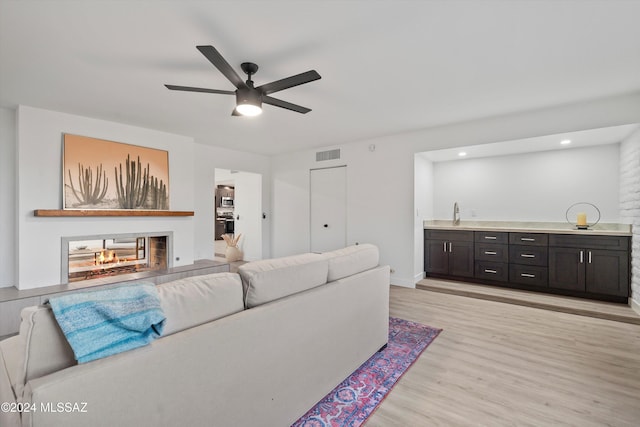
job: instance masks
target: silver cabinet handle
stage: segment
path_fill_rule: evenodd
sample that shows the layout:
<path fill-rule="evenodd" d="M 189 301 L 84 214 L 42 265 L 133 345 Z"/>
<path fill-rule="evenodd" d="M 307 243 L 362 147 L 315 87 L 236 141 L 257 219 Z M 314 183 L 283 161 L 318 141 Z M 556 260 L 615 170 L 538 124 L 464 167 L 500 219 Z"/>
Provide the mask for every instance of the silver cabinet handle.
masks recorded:
<path fill-rule="evenodd" d="M 443 252 L 447 252 L 447 242 L 443 242 Z"/>
<path fill-rule="evenodd" d="M 535 242 L 535 238 L 529 238 L 521 237 L 521 239 L 519 240 L 524 241 L 531 242 Z"/>
<path fill-rule="evenodd" d="M 590 251 L 588 251 L 588 263 L 591 264 L 592 262 L 592 252 Z"/>
<path fill-rule="evenodd" d="M 449 251 L 451 254 L 452 250 L 452 242 L 449 242 Z"/>
<path fill-rule="evenodd" d="M 484 272 L 486 273 L 497 274 L 497 271 L 495 270 L 489 269 L 485 269 Z"/>
<path fill-rule="evenodd" d="M 484 254 L 489 255 L 497 255 L 497 252 L 495 251 L 484 251 Z"/>
<path fill-rule="evenodd" d="M 535 258 L 535 255 L 533 254 L 521 254 L 521 257 L 526 258 Z"/>
<path fill-rule="evenodd" d="M 531 278 L 535 278 L 536 276 L 534 274 L 524 273 L 520 273 L 521 277 Z"/>
<path fill-rule="evenodd" d="M 581 249 L 579 254 L 580 258 L 580 262 L 579 260 L 580 263 L 584 263 L 584 251 L 582 250 Z"/>
<path fill-rule="evenodd" d="M 497 238 L 497 236 L 484 236 L 484 239 L 491 240 L 496 240 Z"/>

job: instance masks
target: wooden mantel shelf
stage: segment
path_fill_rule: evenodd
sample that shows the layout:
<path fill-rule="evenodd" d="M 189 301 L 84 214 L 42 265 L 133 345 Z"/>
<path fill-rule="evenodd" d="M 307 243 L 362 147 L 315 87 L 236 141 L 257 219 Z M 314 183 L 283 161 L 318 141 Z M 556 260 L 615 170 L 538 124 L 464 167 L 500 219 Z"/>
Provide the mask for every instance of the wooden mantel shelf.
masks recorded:
<path fill-rule="evenodd" d="M 184 216 L 194 216 L 194 211 L 177 211 L 155 210 L 124 209 L 122 210 L 69 210 L 47 209 L 38 209 L 34 211 L 34 216 L 41 217 L 97 217 L 116 216 L 120 217 L 131 216 L 160 216 L 165 217 L 169 216 L 173 217 Z"/>

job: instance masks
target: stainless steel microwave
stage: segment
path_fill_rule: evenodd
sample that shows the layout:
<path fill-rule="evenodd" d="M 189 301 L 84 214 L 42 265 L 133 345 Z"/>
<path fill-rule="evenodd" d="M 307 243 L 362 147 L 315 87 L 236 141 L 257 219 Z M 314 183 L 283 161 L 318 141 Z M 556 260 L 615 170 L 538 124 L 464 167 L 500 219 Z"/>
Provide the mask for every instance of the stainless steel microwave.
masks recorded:
<path fill-rule="evenodd" d="M 233 207 L 234 205 L 234 199 L 230 197 L 222 197 L 220 206 L 223 207 Z"/>

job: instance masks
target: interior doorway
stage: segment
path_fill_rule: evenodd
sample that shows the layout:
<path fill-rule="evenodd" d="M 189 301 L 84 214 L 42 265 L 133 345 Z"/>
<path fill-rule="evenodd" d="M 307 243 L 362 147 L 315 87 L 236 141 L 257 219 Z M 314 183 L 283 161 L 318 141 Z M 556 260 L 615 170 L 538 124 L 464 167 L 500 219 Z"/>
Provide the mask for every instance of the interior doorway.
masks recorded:
<path fill-rule="evenodd" d="M 262 175 L 257 173 L 215 168 L 215 186 L 214 209 L 215 215 L 214 222 L 215 256 L 224 258 L 226 250 L 226 243 L 221 236 L 225 234 L 235 237 L 241 235 L 238 246 L 243 253 L 243 261 L 262 260 Z"/>

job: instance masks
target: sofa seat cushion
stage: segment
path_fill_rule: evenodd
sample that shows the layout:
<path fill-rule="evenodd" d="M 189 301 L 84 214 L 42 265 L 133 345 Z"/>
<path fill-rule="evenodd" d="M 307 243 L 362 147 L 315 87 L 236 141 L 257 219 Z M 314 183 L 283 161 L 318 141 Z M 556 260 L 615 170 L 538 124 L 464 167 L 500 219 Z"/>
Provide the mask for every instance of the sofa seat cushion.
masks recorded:
<path fill-rule="evenodd" d="M 366 270 L 374 268 L 379 265 L 379 251 L 376 245 L 370 244 L 359 244 L 321 254 L 328 260 L 328 281 L 330 282 L 359 273 Z"/>
<path fill-rule="evenodd" d="M 242 281 L 244 291 L 246 308 L 253 307 L 325 284 L 327 282 L 328 262 L 326 258 L 320 254 L 307 253 L 286 257 L 250 262 L 239 267 L 239 271 Z"/>
<path fill-rule="evenodd" d="M 163 336 L 168 335 L 224 317 L 235 313 L 244 310 L 242 283 L 237 273 L 215 273 L 207 275 L 196 276 L 162 284 L 157 286 L 162 308 L 166 317 L 166 321 Z"/>

